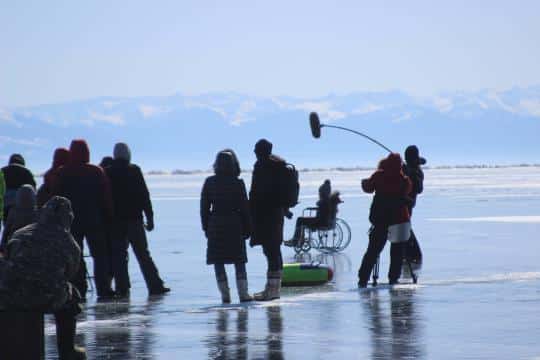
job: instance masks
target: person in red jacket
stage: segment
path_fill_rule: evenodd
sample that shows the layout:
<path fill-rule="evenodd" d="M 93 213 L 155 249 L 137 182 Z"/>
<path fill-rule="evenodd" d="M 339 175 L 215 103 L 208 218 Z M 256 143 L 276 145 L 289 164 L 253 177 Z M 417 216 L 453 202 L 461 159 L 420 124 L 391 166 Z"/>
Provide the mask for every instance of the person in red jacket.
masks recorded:
<path fill-rule="evenodd" d="M 358 273 L 359 280 L 358 287 L 366 287 L 373 267 L 385 245 L 388 237 L 388 230 L 390 226 L 409 222 L 410 218 L 407 195 L 411 192 L 411 180 L 402 173 L 402 161 L 400 155 L 396 153 L 392 153 L 380 162 L 377 170 L 368 178 L 362 180 L 362 188 L 364 192 L 375 193 L 371 206 L 369 219 L 372 225 L 369 237 L 369 244 Z M 403 243 L 392 243 L 390 252 L 391 262 L 388 276 L 390 284 L 396 284 L 400 276 L 403 253 Z"/>
<path fill-rule="evenodd" d="M 106 232 L 106 225 L 112 217 L 113 206 L 109 181 L 103 170 L 97 166 L 89 164 L 90 156 L 89 148 L 85 140 L 73 140 L 70 146 L 70 162 L 59 169 L 53 193 L 68 198 L 71 202 L 75 217 L 71 229 L 72 234 L 82 251 L 84 238 L 87 241 L 93 261 L 94 269 L 94 279 L 98 298 L 102 299 L 112 297 L 115 293 L 111 290 L 109 263 L 109 253 Z M 86 264 L 81 256 L 81 266 L 73 282 L 80 292 L 83 299 L 85 298 L 87 289 L 86 278 Z"/>
<path fill-rule="evenodd" d="M 70 154 L 68 149 L 64 148 L 57 148 L 54 153 L 52 167 L 44 174 L 43 179 L 43 184 L 39 188 L 37 194 L 37 205 L 40 209 L 53 195 L 53 186 L 57 181 L 58 174 L 60 167 L 64 166 L 69 163 Z"/>

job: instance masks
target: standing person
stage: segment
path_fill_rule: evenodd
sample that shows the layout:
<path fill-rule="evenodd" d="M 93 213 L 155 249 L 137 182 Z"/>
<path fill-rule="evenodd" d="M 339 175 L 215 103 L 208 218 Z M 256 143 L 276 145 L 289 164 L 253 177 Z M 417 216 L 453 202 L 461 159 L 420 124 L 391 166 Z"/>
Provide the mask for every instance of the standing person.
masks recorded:
<path fill-rule="evenodd" d="M 104 169 L 108 167 L 112 166 L 114 158 L 110 156 L 106 156 L 104 157 L 103 157 L 99 165 L 102 169 Z"/>
<path fill-rule="evenodd" d="M 4 172 L 0 171 L 0 232 L 1 232 L 3 220 L 4 218 L 4 198 L 6 187 L 3 173 Z"/>
<path fill-rule="evenodd" d="M 115 211 L 110 231 L 112 256 L 112 273 L 114 278 L 117 293 L 122 296 L 129 295 L 130 284 L 128 270 L 128 250 L 130 243 L 135 254 L 148 289 L 150 295 L 157 295 L 169 292 L 170 288 L 166 287 L 150 254 L 145 229 L 151 232 L 154 228 L 154 215 L 148 189 L 142 173 L 138 166 L 130 163 L 131 159 L 131 151 L 126 143 L 117 143 L 114 147 L 114 159 L 112 165 L 105 170 L 111 184 L 112 189 L 113 203 Z M 143 212 L 146 219 L 146 226 L 143 221 Z"/>
<path fill-rule="evenodd" d="M 235 155 L 229 151 L 225 150 L 218 153 L 214 165 L 215 175 L 211 176 L 206 179 L 201 192 L 200 212 L 202 228 L 207 238 L 207 265 L 214 265 L 216 279 L 223 303 L 231 303 L 225 264 L 235 264 L 237 290 L 240 301 L 244 302 L 253 300 L 248 291 L 248 285 L 246 269 L 247 258 L 245 241 L 249 238 L 251 231 L 251 222 L 249 214 L 249 208 L 245 184 L 238 176 L 239 165 Z"/>
<path fill-rule="evenodd" d="M 82 311 L 78 303 L 79 295 L 70 282 L 80 264 L 81 251 L 70 233 L 70 226 L 73 219 L 73 214 L 69 200 L 59 197 L 53 197 L 44 207 L 40 213 L 38 222 L 23 228 L 15 232 L 8 243 L 6 257 L 0 257 L 0 307 L 18 311 L 37 311 L 55 314 L 58 351 L 60 360 L 85 359 L 85 350 L 74 345 L 76 326 L 76 315 Z"/>
<path fill-rule="evenodd" d="M 412 183 L 412 189 L 410 195 L 409 193 L 410 202 L 408 207 L 410 215 L 412 218 L 413 209 L 416 204 L 417 195 L 423 193 L 423 188 L 424 174 L 421 165 L 426 164 L 426 159 L 420 156 L 418 147 L 415 145 L 411 145 L 406 148 L 404 156 L 407 163 L 403 165 L 403 171 L 410 179 Z M 422 253 L 416 237 L 412 229 L 411 230 L 411 235 L 409 240 L 405 245 L 405 256 L 409 262 L 419 265 L 422 263 Z"/>
<path fill-rule="evenodd" d="M 280 298 L 280 293 L 283 264 L 281 250 L 281 245 L 283 241 L 283 229 L 285 209 L 281 203 L 280 184 L 279 174 L 281 173 L 280 169 L 284 166 L 284 160 L 272 154 L 272 143 L 265 139 L 261 139 L 256 143 L 254 151 L 257 157 L 252 176 L 252 182 L 250 192 L 250 204 L 253 223 L 253 232 L 250 243 L 251 246 L 261 245 L 268 264 L 266 285 L 264 290 L 254 295 L 255 300 L 265 301 Z"/>
<path fill-rule="evenodd" d="M 411 190 L 411 183 L 408 177 L 403 174 L 401 156 L 396 153 L 392 153 L 380 162 L 379 167 L 369 178 L 362 180 L 362 189 L 368 193 L 375 193 L 371 206 L 369 218 L 372 225 L 369 235 L 369 243 L 358 273 L 359 280 L 358 287 L 366 287 L 373 267 L 387 240 L 389 226 L 406 223 L 410 220 L 407 204 L 407 196 Z M 403 243 L 392 243 L 390 252 L 391 260 L 388 276 L 390 284 L 396 284 L 401 274 L 401 268 L 403 253 Z"/>
<path fill-rule="evenodd" d="M 81 249 L 81 265 L 73 282 L 80 292 L 83 299 L 85 299 L 87 290 L 86 275 L 86 265 L 82 256 L 83 246 L 83 238 L 87 241 L 93 261 L 94 269 L 94 278 L 98 299 L 111 298 L 114 294 L 110 287 L 109 274 L 109 257 L 105 224 L 112 216 L 112 203 L 108 179 L 100 167 L 89 164 L 90 156 L 90 150 L 85 140 L 78 139 L 71 141 L 70 150 L 70 162 L 59 169 L 57 179 L 53 193 L 68 198 L 71 202 L 75 216 L 71 230 L 73 236 Z"/>
<path fill-rule="evenodd" d="M 6 188 L 4 199 L 4 224 L 6 220 L 10 209 L 15 205 L 17 190 L 23 185 L 28 184 L 36 188 L 36 184 L 33 174 L 25 166 L 25 161 L 22 155 L 18 154 L 12 154 L 9 159 L 8 166 L 3 167 L 1 170 L 3 172 Z"/>
<path fill-rule="evenodd" d="M 68 149 L 64 148 L 56 148 L 53 157 L 53 162 L 51 168 L 47 170 L 43 177 L 43 184 L 39 188 L 37 194 L 37 205 L 40 209 L 53 195 L 54 184 L 57 182 L 58 174 L 60 167 L 65 166 L 69 161 L 70 155 Z"/>
<path fill-rule="evenodd" d="M 0 252 L 4 253 L 9 240 L 15 231 L 30 224 L 35 223 L 38 219 L 38 211 L 36 205 L 36 194 L 34 188 L 30 185 L 26 184 L 19 188 L 16 195 L 16 204 L 12 208 L 6 221 L 6 223 L 0 244 Z"/>

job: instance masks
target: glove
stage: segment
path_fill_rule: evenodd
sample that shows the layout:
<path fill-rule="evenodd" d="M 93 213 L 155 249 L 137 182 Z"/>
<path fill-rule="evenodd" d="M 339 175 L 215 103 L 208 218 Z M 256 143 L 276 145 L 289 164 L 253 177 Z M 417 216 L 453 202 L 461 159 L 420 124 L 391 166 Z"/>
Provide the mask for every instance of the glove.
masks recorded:
<path fill-rule="evenodd" d="M 154 228 L 154 223 L 153 218 L 149 218 L 148 220 L 147 218 L 147 222 L 145 226 L 145 227 L 148 232 L 152 231 Z"/>

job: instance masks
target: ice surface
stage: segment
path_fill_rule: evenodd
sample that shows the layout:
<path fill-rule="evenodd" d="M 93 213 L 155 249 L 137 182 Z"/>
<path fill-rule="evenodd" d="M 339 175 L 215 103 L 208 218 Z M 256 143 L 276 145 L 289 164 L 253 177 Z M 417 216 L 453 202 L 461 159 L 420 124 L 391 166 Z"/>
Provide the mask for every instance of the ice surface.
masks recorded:
<path fill-rule="evenodd" d="M 150 249 L 162 275 L 172 290 L 169 295 L 149 298 L 134 256 L 129 259 L 133 288 L 130 300 L 96 303 L 94 294 L 90 297 L 85 313 L 80 316 L 78 342 L 87 346 L 90 359 L 286 359 L 333 359 L 337 358 L 408 359 L 534 359 L 540 356 L 540 168 L 509 168 L 504 169 L 444 169 L 426 171 L 425 193 L 420 196 L 412 223 L 425 255 L 418 285 L 383 286 L 376 289 L 356 290 L 356 273 L 367 242 L 369 196 L 361 192 L 360 181 L 370 171 L 301 173 L 302 203 L 295 208 L 295 217 L 306 207 L 314 204 L 319 184 L 328 177 L 343 194 L 339 215 L 352 227 L 353 238 L 350 246 L 343 254 L 327 255 L 314 252 L 296 259 L 290 247 L 283 250 L 286 261 L 318 261 L 329 264 L 335 269 L 335 281 L 324 286 L 284 289 L 280 300 L 267 303 L 221 305 L 212 269 L 205 265 L 205 243 L 198 216 L 199 195 L 205 175 L 147 176 L 154 202 L 156 215 L 156 230 L 149 234 Z M 259 291 L 264 285 L 265 261 L 260 248 L 249 248 L 247 268 L 251 291 Z M 46 332 L 48 358 L 56 358 L 54 323 L 48 318 Z M 380 280 L 385 281 L 389 255 L 386 248 L 381 257 Z M 237 302 L 233 271 L 228 269 L 233 302 Z M 293 221 L 286 221 L 286 238 L 292 235 Z M 248 174 L 243 174 L 247 185 L 250 181 Z"/>

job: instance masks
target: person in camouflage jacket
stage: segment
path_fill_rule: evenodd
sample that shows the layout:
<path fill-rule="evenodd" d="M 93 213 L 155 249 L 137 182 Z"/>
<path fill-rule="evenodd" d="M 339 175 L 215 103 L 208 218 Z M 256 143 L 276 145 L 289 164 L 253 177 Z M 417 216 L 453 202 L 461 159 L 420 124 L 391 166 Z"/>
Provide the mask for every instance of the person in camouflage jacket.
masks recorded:
<path fill-rule="evenodd" d="M 75 326 L 75 316 L 81 311 L 77 301 L 79 296 L 77 291 L 69 282 L 77 272 L 80 264 L 81 251 L 70 232 L 70 227 L 74 217 L 69 199 L 55 196 L 45 204 L 40 212 L 38 222 L 24 227 L 13 234 L 8 242 L 5 257 L 0 258 L 0 308 L 8 310 L 36 311 L 54 313 L 56 318 L 57 337 L 60 359 L 84 358 L 84 351 L 74 346 Z"/>

